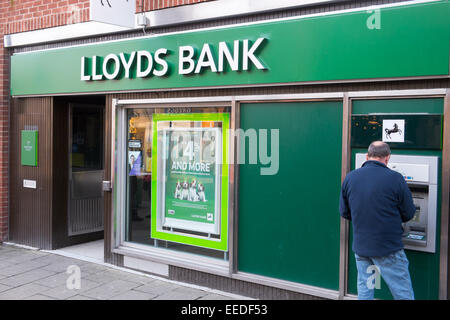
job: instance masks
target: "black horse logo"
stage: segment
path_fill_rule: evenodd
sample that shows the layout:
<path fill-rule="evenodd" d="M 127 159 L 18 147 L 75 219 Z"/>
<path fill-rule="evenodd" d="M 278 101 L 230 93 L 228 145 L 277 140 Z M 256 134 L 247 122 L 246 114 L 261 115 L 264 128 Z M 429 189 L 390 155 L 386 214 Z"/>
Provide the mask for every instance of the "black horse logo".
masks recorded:
<path fill-rule="evenodd" d="M 391 139 L 391 133 L 399 133 L 400 135 L 402 134 L 402 130 L 398 128 L 398 127 L 397 123 L 394 123 L 394 128 L 392 129 L 387 129 L 386 127 L 385 131 L 386 137 L 387 138 Z"/>

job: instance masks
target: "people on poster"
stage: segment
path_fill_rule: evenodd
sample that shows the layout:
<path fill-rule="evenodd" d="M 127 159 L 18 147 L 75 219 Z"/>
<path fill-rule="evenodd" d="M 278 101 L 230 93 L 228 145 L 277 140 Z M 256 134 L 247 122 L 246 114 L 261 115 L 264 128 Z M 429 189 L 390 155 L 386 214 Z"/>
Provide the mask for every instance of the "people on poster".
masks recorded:
<path fill-rule="evenodd" d="M 130 186 L 130 195 L 131 213 L 132 221 L 142 221 L 142 218 L 139 217 L 137 210 L 142 198 L 142 191 L 139 185 L 141 183 L 140 179 L 138 182 L 138 176 L 141 176 L 141 164 L 142 160 L 140 151 L 129 151 L 128 160 L 129 171 L 130 181 L 129 188 Z"/>
<path fill-rule="evenodd" d="M 141 175 L 141 164 L 142 160 L 141 153 L 140 151 L 129 151 L 129 169 L 130 167 L 129 175 L 132 176 L 137 176 Z"/>

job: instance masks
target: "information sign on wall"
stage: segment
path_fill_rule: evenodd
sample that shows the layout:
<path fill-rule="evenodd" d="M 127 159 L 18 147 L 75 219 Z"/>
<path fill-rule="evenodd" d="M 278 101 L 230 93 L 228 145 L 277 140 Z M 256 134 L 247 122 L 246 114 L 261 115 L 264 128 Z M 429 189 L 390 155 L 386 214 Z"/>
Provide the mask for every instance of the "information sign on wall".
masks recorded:
<path fill-rule="evenodd" d="M 38 160 L 38 131 L 32 130 L 22 130 L 21 135 L 21 165 L 26 166 L 37 166 Z"/>

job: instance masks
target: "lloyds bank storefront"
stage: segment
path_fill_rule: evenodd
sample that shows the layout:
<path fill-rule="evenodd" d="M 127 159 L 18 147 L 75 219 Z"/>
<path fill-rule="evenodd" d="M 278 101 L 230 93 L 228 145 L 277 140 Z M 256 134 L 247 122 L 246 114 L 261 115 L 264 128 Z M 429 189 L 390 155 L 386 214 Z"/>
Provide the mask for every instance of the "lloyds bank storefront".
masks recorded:
<path fill-rule="evenodd" d="M 351 226 L 340 218 L 338 209 L 340 185 L 347 172 L 361 165 L 361 156 L 373 139 L 390 142 L 395 169 L 403 173 L 413 193 L 417 209 L 413 222 L 405 226 L 404 240 L 417 299 L 448 299 L 448 242 L 450 179 L 450 84 L 449 72 L 450 1 L 414 1 L 383 4 L 369 11 L 362 0 L 357 8 L 325 6 L 323 12 L 289 11 L 283 17 L 270 13 L 210 24 L 196 23 L 145 35 L 133 32 L 11 49 L 10 202 L 10 241 L 45 249 L 56 249 L 104 237 L 106 262 L 177 280 L 260 298 L 299 298 L 354 299 L 356 292 L 356 267 L 351 246 Z M 377 298 L 392 298 L 384 281 L 376 292 Z"/>

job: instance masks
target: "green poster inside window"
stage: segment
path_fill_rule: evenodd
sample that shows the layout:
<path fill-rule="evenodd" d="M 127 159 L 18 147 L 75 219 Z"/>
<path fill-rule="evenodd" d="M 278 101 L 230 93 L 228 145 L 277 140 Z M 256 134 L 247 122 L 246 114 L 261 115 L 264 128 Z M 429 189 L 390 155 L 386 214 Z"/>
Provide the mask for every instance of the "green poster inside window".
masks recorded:
<path fill-rule="evenodd" d="M 21 165 L 26 166 L 37 166 L 38 162 L 38 131 L 32 130 L 21 130 Z"/>
<path fill-rule="evenodd" d="M 219 181 L 220 169 L 217 163 L 221 153 L 221 142 L 219 128 L 172 128 L 163 130 L 163 145 L 167 146 L 164 169 L 166 175 L 163 181 L 165 185 L 164 218 L 163 226 L 213 234 L 219 234 L 219 226 L 220 208 L 215 197 L 219 195 L 220 187 Z"/>
<path fill-rule="evenodd" d="M 218 114 L 154 114 L 153 119 L 153 152 L 152 185 L 152 204 L 152 221 L 151 234 L 153 238 L 198 246 L 225 251 L 227 250 L 228 216 L 228 138 L 229 114 L 216 113 Z"/>

